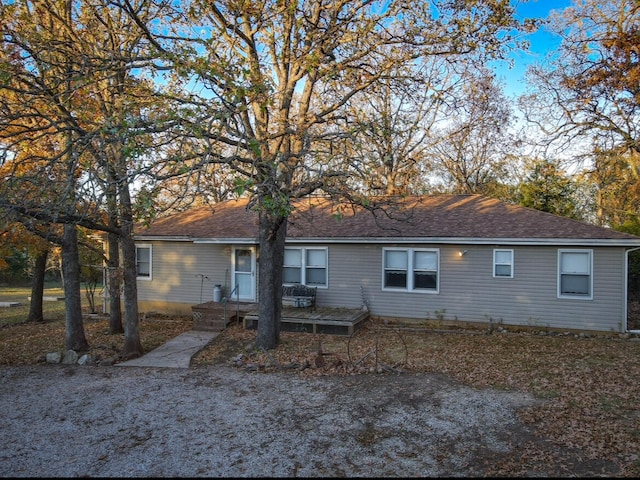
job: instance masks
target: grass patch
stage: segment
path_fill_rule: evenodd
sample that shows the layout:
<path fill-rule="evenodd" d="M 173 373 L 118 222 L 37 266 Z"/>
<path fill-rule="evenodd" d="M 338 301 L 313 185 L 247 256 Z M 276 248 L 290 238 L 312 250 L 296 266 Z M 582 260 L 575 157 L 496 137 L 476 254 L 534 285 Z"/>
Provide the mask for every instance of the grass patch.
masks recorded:
<path fill-rule="evenodd" d="M 26 322 L 29 313 L 31 290 L 29 287 L 2 287 L 0 290 L 0 302 L 18 302 L 20 306 L 0 307 L 0 327 L 20 324 Z M 65 315 L 65 301 L 45 301 L 43 304 L 43 315 L 46 322 L 64 319 Z M 43 296 L 48 297 L 64 297 L 64 290 L 58 287 L 45 288 Z"/>
<path fill-rule="evenodd" d="M 52 352 L 64 352 L 66 328 L 64 301 L 43 301 L 43 310 L 44 322 L 27 322 L 31 289 L 27 287 L 0 287 L 0 302 L 21 302 L 19 307 L 0 307 L 0 365 L 21 365 L 36 364 L 42 362 L 46 354 Z M 193 321 L 191 316 L 166 316 L 156 314 L 146 316 L 145 320 L 140 322 L 139 326 L 142 345 L 145 352 L 151 351 L 176 336 L 192 328 Z M 124 334 L 109 335 L 109 321 L 107 316 L 99 314 L 95 316 L 85 316 L 83 323 L 85 334 L 90 347 L 89 353 L 98 361 L 118 356 L 124 345 Z M 64 297 L 64 291 L 59 287 L 50 287 L 45 289 L 44 296 L 57 297 Z M 88 313 L 88 303 L 83 290 L 82 305 L 84 313 Z"/>

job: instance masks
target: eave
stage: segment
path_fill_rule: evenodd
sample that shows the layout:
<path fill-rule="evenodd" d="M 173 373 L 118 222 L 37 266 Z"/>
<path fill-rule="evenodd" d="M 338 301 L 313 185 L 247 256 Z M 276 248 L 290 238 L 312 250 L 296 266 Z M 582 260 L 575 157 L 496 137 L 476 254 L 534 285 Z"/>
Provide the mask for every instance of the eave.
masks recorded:
<path fill-rule="evenodd" d="M 304 237 L 287 237 L 286 244 L 433 244 L 456 245 L 502 245 L 525 246 L 580 246 L 589 247 L 600 246 L 623 247 L 640 247 L 640 240 L 628 239 L 612 239 L 558 238 L 485 238 L 455 237 L 346 237 L 325 238 Z M 138 241 L 155 241 L 188 242 L 196 244 L 211 244 L 226 245 L 230 244 L 247 245 L 258 245 L 258 238 L 235 237 L 231 238 L 194 238 L 186 236 L 147 236 L 142 235 L 134 237 Z"/>

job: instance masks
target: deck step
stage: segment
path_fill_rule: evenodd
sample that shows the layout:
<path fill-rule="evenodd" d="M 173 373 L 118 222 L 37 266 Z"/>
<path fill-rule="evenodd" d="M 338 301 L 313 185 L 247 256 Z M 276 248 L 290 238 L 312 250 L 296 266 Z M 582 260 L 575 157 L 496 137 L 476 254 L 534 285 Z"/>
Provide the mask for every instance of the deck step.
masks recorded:
<path fill-rule="evenodd" d="M 206 331 L 212 331 L 219 332 L 225 329 L 232 322 L 237 321 L 238 315 L 238 310 L 235 304 L 227 304 L 225 309 L 225 303 L 215 302 L 207 302 L 202 304 L 192 306 L 193 322 L 193 330 Z M 252 308 L 255 305 L 251 304 Z"/>

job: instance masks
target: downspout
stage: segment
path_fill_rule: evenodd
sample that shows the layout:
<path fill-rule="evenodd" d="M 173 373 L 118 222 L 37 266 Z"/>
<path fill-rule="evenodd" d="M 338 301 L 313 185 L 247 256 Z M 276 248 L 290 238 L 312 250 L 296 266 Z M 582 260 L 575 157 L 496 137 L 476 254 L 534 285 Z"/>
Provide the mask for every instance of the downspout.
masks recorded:
<path fill-rule="evenodd" d="M 625 250 L 625 254 L 624 285 L 625 285 L 624 292 L 624 319 L 623 317 L 624 325 L 624 332 L 629 333 L 628 326 L 628 299 L 629 287 L 628 283 L 629 275 L 628 271 L 629 269 L 629 253 L 640 250 L 640 247 L 636 247 Z M 640 333 L 637 329 L 632 332 Z"/>

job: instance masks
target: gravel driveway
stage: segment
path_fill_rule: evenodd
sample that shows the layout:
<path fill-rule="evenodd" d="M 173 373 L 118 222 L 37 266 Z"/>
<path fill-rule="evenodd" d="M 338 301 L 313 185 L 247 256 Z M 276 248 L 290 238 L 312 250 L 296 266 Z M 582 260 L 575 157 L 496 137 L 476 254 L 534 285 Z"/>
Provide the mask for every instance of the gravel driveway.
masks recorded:
<path fill-rule="evenodd" d="M 251 373 L 229 366 L 184 369 L 92 367 L 58 365 L 0 367 L 1 392 L 0 476 L 9 477 L 286 477 L 482 476 L 487 461 L 509 455 L 517 444 L 530 436 L 517 419 L 516 409 L 536 402 L 526 394 L 493 390 L 475 390 L 452 382 L 445 376 L 414 374 L 307 378 L 285 373 Z"/>

